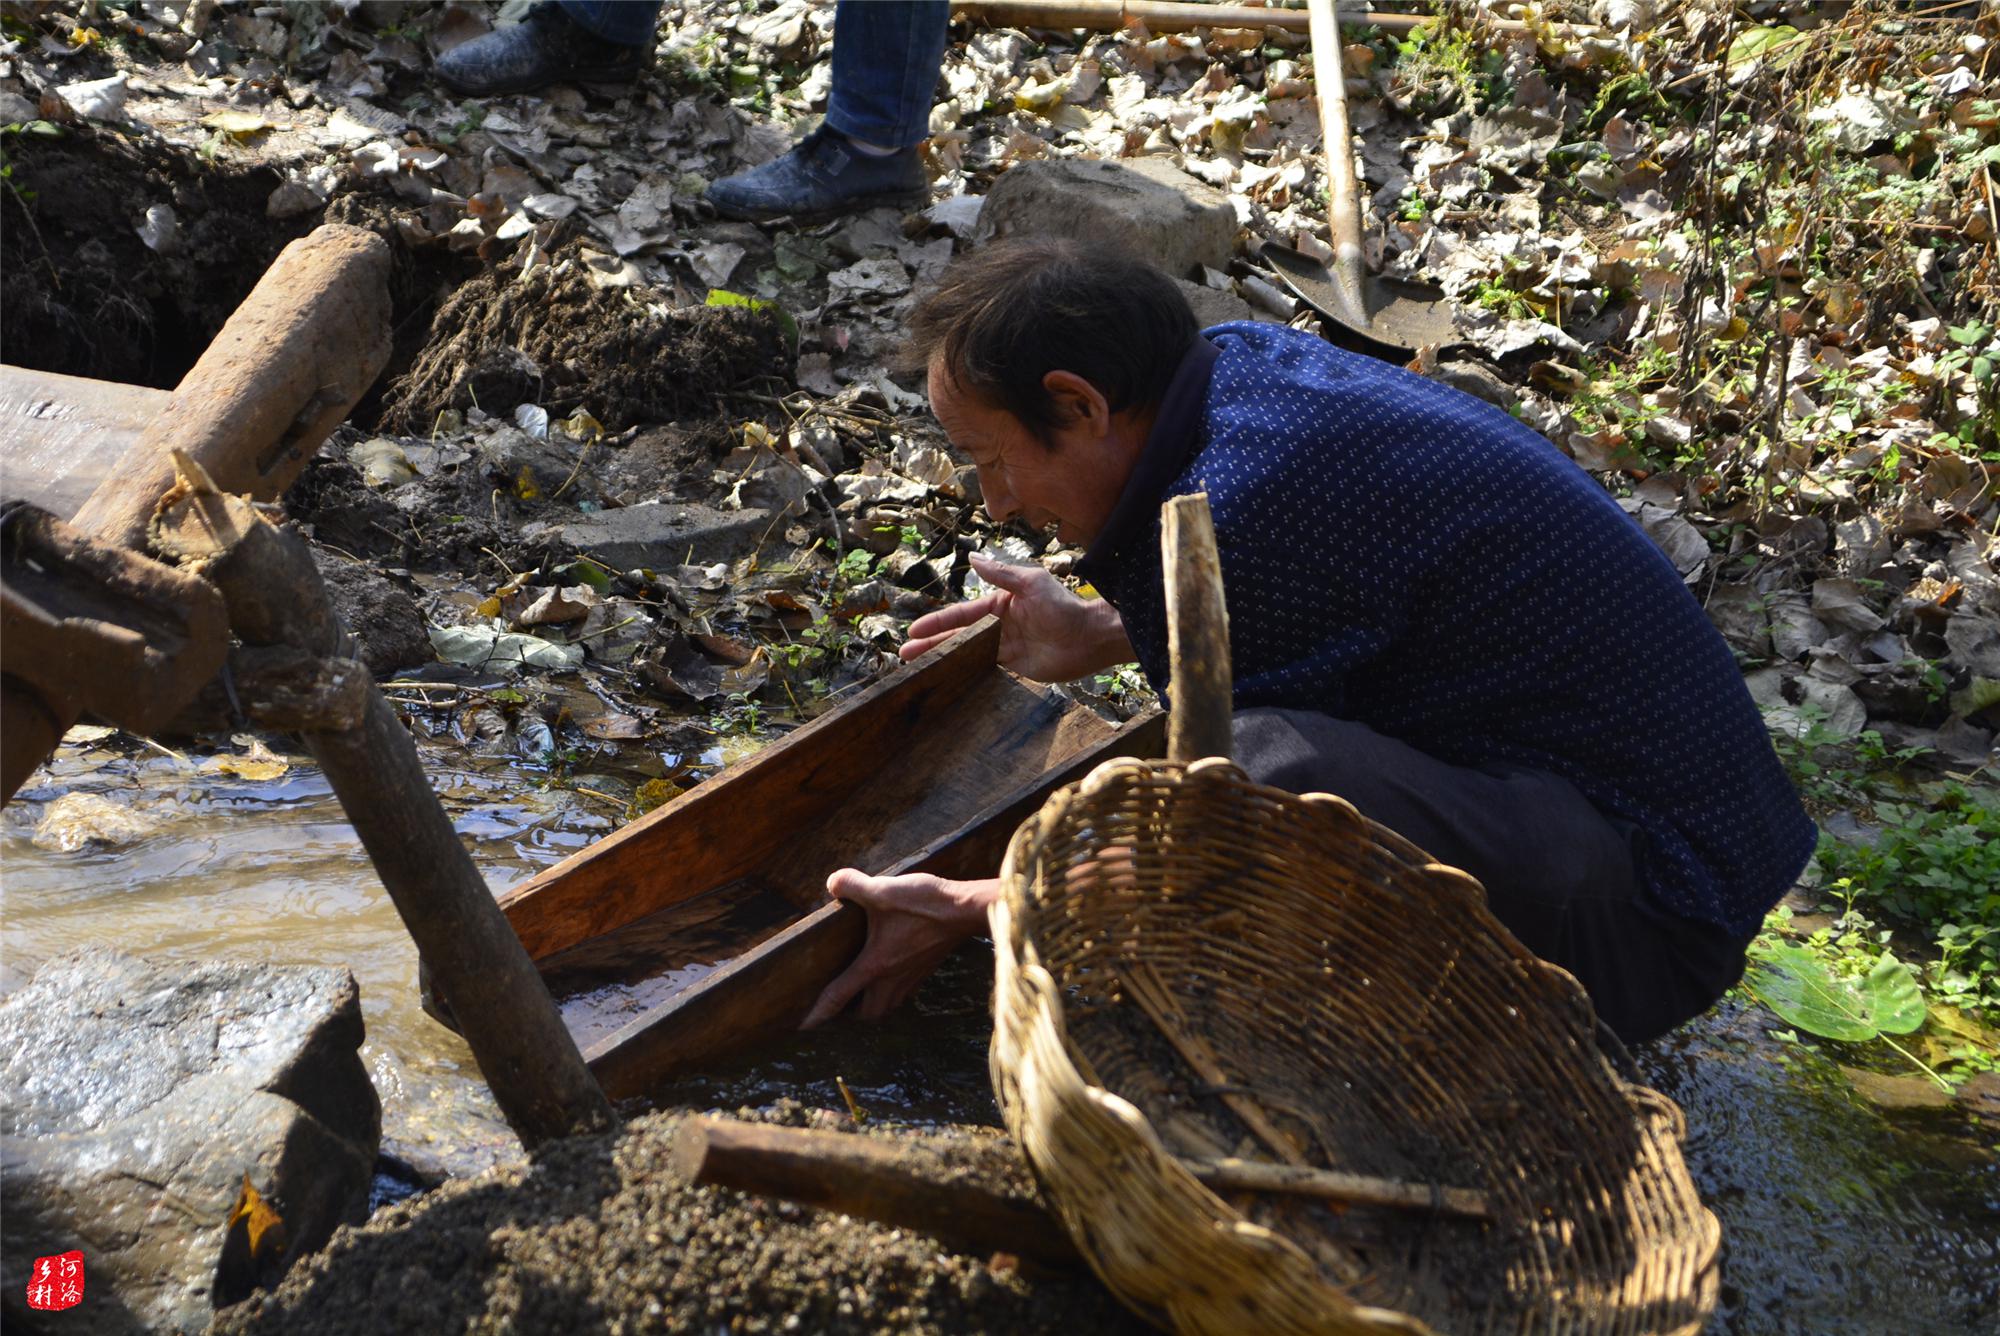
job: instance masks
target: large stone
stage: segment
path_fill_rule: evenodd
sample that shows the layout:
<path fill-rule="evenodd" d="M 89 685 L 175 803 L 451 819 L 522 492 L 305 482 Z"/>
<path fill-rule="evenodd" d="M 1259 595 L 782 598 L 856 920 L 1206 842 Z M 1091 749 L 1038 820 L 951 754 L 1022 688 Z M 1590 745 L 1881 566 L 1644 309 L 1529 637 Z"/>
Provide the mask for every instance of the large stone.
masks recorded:
<path fill-rule="evenodd" d="M 1161 159 L 1141 158 L 1120 162 L 1079 159 L 1025 161 L 1003 174 L 989 190 L 979 216 L 978 241 L 1005 237 L 1055 235 L 1110 243 L 1122 251 L 1148 261 L 1174 277 L 1190 277 L 1200 265 L 1223 270 L 1234 253 L 1239 228 L 1234 210 L 1225 195 Z"/>
<path fill-rule="evenodd" d="M 380 1132 L 380 1106 L 358 1051 L 364 1033 L 356 983 L 345 969 L 149 961 L 94 947 L 52 959 L 20 990 L 0 1003 L 0 1196 L 0 1310 L 9 1331 L 184 1332 L 204 1329 L 217 1301 L 242 1296 L 252 1276 L 269 1282 L 294 1258 L 321 1247 L 338 1225 L 364 1219 Z M 28 1310 L 25 1297 L 35 1259 L 72 1250 L 84 1254 L 86 1286 L 81 1306 L 51 1315 Z M 283 1220 L 283 1250 L 265 1233 L 256 1264 L 242 1261 L 243 1227 L 237 1228 L 230 1265 L 223 1264 L 232 1213 L 246 1178 Z"/>
<path fill-rule="evenodd" d="M 726 512 L 702 504 L 660 502 L 606 510 L 561 523 L 557 530 L 562 542 L 620 571 L 636 569 L 670 569 L 685 564 L 706 564 L 733 559 L 750 551 L 776 520 L 770 512 L 754 508 Z M 531 525 L 522 536 L 533 537 L 540 527 Z"/>

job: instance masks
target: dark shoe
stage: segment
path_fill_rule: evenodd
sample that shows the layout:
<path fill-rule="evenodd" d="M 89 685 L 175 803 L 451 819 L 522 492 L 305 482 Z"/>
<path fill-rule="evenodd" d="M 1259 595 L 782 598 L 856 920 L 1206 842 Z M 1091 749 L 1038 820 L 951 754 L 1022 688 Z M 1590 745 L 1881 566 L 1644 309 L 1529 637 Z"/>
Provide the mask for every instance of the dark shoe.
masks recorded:
<path fill-rule="evenodd" d="M 434 67 L 439 80 L 459 94 L 481 97 L 528 91 L 562 80 L 593 83 L 631 81 L 639 73 L 643 48 L 605 41 L 574 24 L 554 2 L 536 5 L 521 22 L 461 44 L 436 60 Z"/>
<path fill-rule="evenodd" d="M 783 216 L 813 216 L 848 211 L 885 203 L 905 203 L 924 197 L 930 185 L 915 147 L 882 156 L 870 155 L 854 147 L 843 135 L 823 125 L 778 159 L 711 184 L 705 196 L 723 217 L 744 220 L 760 220 Z"/>

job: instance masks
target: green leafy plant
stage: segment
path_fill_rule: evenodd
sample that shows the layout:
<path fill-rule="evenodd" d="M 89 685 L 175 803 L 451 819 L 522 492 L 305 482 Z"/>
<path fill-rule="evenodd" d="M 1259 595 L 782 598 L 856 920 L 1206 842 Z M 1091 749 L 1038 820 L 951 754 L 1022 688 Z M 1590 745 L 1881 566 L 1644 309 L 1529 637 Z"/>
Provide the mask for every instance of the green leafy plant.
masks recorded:
<path fill-rule="evenodd" d="M 1940 958 L 1932 968 L 1933 988 L 1968 1011 L 2000 1014 L 2000 807 L 1991 796 L 1954 782 L 1941 785 L 1931 803 L 1879 802 L 1874 809 L 1883 831 L 1872 842 L 1851 844 L 1823 838 L 1817 857 L 1829 892 L 1882 917 L 1925 930 L 1939 944 Z"/>
<path fill-rule="evenodd" d="M 1878 956 L 1866 973 L 1856 977 L 1841 977 L 1814 952 L 1796 945 L 1760 942 L 1750 955 L 1753 963 L 1745 976 L 1745 986 L 1779 1016 L 1800 1029 L 1822 1037 L 1860 1043 L 1883 1036 L 1912 1033 L 1921 1027 L 1927 1015 L 1922 990 L 1910 967 L 1889 953 Z"/>
<path fill-rule="evenodd" d="M 1929 1013 L 1916 972 L 1889 949 L 1890 932 L 1876 930 L 1867 919 L 1852 910 L 1800 941 L 1784 940 L 1792 918 L 1789 910 L 1780 909 L 1748 951 L 1749 963 L 1740 987 L 1794 1028 L 1814 1037 L 1847 1043 L 1881 1042 L 1944 1087 L 1952 1081 L 1895 1039 L 1923 1029 Z"/>

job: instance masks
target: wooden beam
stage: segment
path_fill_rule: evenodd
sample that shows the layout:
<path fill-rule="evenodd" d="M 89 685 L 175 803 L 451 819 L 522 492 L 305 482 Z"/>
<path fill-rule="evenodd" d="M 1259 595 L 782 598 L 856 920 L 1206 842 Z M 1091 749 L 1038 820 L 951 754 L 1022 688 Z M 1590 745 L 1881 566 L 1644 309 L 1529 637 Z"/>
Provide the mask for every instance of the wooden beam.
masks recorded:
<path fill-rule="evenodd" d="M 148 523 L 177 476 L 172 456 L 177 450 L 225 487 L 259 501 L 276 500 L 378 375 L 390 352 L 389 252 L 383 241 L 364 229 L 331 223 L 286 246 L 173 393 L 165 412 L 148 417 L 139 438 L 70 518 L 78 531 L 105 544 L 145 552 Z M 82 711 L 79 702 L 57 693 L 40 698 L 56 741 L 41 750 L 44 731 L 38 724 L 7 750 L 6 770 L 16 785 L 48 756 Z M 141 411 L 109 389 L 97 410 L 128 423 Z M 11 435 L 0 458 L 11 466 L 18 442 Z M 9 712 L 30 719 L 17 699 Z"/>
<path fill-rule="evenodd" d="M 996 26 L 1117 31 L 1139 23 L 1155 34 L 1202 29 L 1273 29 L 1297 33 L 1309 31 L 1308 15 L 1304 10 L 1240 4 L 1175 2 L 1171 0 L 953 0 L 953 17 L 980 20 Z M 1439 22 L 1439 15 L 1344 10 L 1343 23 L 1372 26 L 1390 33 L 1407 33 L 1422 24 Z M 1569 38 L 1595 35 L 1603 31 L 1583 24 L 1549 23 L 1544 29 Z M 1480 24 L 1501 32 L 1522 33 L 1533 31 L 1526 22 L 1482 16 Z"/>
<path fill-rule="evenodd" d="M 149 421 L 132 456 L 94 491 L 73 518 L 77 527 L 109 543 L 142 549 L 154 509 L 177 477 L 171 455 L 176 448 L 194 460 L 222 490 L 268 501 L 280 497 L 321 443 L 371 385 L 390 355 L 389 251 L 381 239 L 363 228 L 328 223 L 286 246 L 176 388 L 167 412 Z"/>

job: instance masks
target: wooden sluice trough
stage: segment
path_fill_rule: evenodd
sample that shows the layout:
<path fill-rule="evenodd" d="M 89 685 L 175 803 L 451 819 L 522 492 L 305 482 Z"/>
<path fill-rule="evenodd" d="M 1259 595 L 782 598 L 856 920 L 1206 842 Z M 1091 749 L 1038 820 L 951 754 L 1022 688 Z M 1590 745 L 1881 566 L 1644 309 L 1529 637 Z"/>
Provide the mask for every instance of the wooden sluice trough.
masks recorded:
<path fill-rule="evenodd" d="M 1014 829 L 1049 793 L 1114 755 L 1158 756 L 1164 748 L 1164 718 L 1155 710 L 1116 727 L 1054 691 L 1029 685 L 997 665 L 999 624 L 990 618 L 861 691 L 855 698 L 640 819 L 501 895 L 502 908 L 555 997 L 591 1071 L 613 1099 L 642 1094 L 668 1076 L 790 1031 L 863 944 L 864 911 L 832 901 L 823 887 L 828 874 L 848 865 L 876 875 L 920 871 L 956 878 L 994 876 Z"/>

